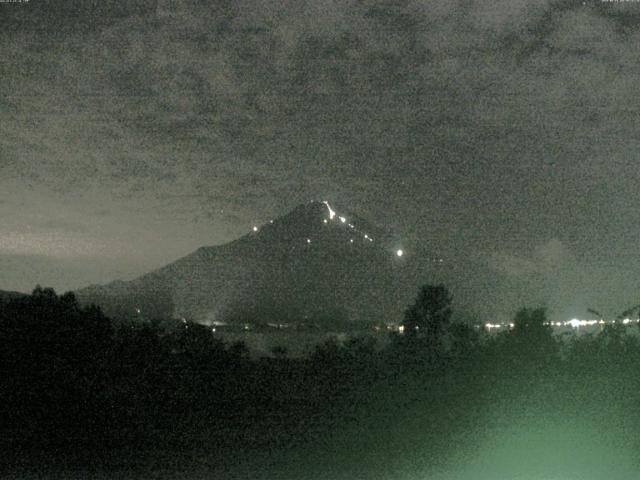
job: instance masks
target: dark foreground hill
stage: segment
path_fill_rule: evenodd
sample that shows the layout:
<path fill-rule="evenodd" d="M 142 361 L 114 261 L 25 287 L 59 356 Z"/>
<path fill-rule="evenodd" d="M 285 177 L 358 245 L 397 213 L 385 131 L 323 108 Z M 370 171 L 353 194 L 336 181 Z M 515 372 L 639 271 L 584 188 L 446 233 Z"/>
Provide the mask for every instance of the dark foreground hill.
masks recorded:
<path fill-rule="evenodd" d="M 4 302 L 26 296 L 26 294 L 18 292 L 10 291 L 6 291 L 0 290 L 0 301 Z"/>

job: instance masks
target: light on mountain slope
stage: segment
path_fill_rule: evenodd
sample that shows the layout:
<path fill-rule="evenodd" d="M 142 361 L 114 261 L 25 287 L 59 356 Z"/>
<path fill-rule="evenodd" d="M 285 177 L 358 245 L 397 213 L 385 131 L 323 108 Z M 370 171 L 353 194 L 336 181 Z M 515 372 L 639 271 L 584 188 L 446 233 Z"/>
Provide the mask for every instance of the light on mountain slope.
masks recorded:
<path fill-rule="evenodd" d="M 329 201 L 323 201 L 323 203 L 327 206 L 329 213 L 331 221 L 335 217 L 336 213 L 335 212 L 331 207 L 328 202 Z"/>

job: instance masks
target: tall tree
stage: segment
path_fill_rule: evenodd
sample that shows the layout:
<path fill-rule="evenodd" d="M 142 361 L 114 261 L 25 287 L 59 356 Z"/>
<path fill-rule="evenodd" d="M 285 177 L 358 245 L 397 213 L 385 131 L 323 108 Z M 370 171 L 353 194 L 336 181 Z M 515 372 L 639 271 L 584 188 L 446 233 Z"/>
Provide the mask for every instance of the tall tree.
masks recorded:
<path fill-rule="evenodd" d="M 550 325 L 548 323 L 545 308 L 521 308 L 516 314 L 514 318 L 514 334 L 521 336 L 526 336 L 533 339 L 536 338 L 543 338 L 551 335 L 552 330 Z"/>
<path fill-rule="evenodd" d="M 514 327 L 510 334 L 506 337 L 507 343 L 511 350 L 511 354 L 517 357 L 530 359 L 535 358 L 539 361 L 552 361 L 557 360 L 559 353 L 559 344 L 557 340 L 553 335 L 553 331 L 547 319 L 546 308 L 522 308 L 516 314 L 513 321 Z"/>
<path fill-rule="evenodd" d="M 415 301 L 407 310 L 404 317 L 403 325 L 405 334 L 412 337 L 417 337 L 424 338 L 429 345 L 433 347 L 438 346 L 441 342 L 444 332 L 450 321 L 451 313 L 451 297 L 446 287 L 441 285 L 426 285 L 421 288 Z"/>

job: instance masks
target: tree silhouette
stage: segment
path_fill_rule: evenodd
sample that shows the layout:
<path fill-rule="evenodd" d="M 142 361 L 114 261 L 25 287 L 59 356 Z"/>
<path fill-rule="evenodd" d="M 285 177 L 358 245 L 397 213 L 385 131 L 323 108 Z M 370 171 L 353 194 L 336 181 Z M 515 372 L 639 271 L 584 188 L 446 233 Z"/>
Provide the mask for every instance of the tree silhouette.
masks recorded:
<path fill-rule="evenodd" d="M 554 338 L 552 329 L 547 319 L 546 308 L 522 308 L 516 314 L 513 321 L 514 327 L 507 337 L 509 347 L 511 347 L 511 354 L 521 358 L 535 359 L 541 362 L 553 361 L 557 359 L 559 354 L 559 346 L 558 341 Z"/>
<path fill-rule="evenodd" d="M 441 341 L 442 336 L 449 323 L 451 315 L 451 297 L 447 289 L 444 285 L 426 285 L 421 288 L 415 302 L 406 310 L 404 318 L 403 325 L 405 333 L 410 336 L 423 336 L 429 343 L 434 345 Z"/>
<path fill-rule="evenodd" d="M 271 348 L 271 352 L 275 358 L 279 359 L 283 359 L 287 357 L 288 353 L 288 349 L 285 347 L 281 345 L 277 345 Z"/>
<path fill-rule="evenodd" d="M 529 337 L 543 337 L 549 335 L 551 332 L 551 327 L 547 324 L 546 309 L 542 308 L 538 308 L 534 309 L 530 308 L 521 308 L 516 314 L 514 318 L 514 334 L 519 335 L 525 335 Z"/>

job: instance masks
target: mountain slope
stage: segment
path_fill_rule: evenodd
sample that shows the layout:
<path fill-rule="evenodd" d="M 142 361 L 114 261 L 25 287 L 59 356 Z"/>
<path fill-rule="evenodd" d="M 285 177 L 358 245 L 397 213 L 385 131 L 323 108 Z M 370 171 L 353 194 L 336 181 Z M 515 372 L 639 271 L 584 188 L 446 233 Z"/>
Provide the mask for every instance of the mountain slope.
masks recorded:
<path fill-rule="evenodd" d="M 156 317 L 185 317 L 204 323 L 221 322 L 289 322 L 302 321 L 326 325 L 337 320 L 378 321 L 392 317 L 396 320 L 404 301 L 400 287 L 401 260 L 385 244 L 385 234 L 358 217 L 342 215 L 325 202 L 312 202 L 298 207 L 286 215 L 254 229 L 251 233 L 224 245 L 201 248 L 169 265 L 129 282 L 118 281 L 104 286 L 92 286 L 76 292 L 82 302 L 100 304 L 110 315 Z"/>
<path fill-rule="evenodd" d="M 14 299 L 26 296 L 27 294 L 11 291 L 6 291 L 0 290 L 0 302 L 7 302 L 13 299 Z"/>

